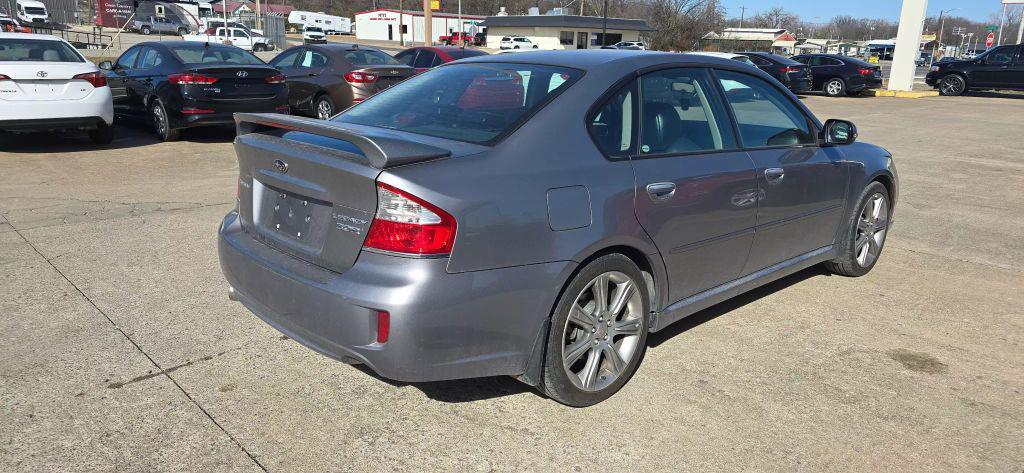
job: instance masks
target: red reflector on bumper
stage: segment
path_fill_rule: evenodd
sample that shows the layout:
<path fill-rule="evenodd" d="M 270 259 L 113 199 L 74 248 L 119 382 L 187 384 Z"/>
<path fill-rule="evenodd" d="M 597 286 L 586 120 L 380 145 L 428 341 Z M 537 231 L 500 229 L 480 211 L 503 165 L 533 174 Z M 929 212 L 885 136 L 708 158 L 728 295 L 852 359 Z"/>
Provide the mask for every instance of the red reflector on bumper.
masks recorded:
<path fill-rule="evenodd" d="M 390 327 L 390 314 L 386 311 L 377 311 L 377 331 L 376 342 L 382 344 L 388 342 Z"/>
<path fill-rule="evenodd" d="M 186 108 L 181 110 L 181 113 L 185 115 L 209 114 L 215 113 L 215 110 L 201 109 L 190 109 Z"/>

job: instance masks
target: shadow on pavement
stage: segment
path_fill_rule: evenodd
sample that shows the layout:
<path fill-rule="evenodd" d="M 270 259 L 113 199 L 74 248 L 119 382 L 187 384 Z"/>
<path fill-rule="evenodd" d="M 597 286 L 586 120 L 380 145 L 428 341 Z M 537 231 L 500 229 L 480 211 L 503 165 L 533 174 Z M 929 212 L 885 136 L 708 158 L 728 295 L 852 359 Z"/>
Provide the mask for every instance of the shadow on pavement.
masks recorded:
<path fill-rule="evenodd" d="M 16 133 L 0 132 L 0 151 L 19 153 L 63 153 L 96 150 L 130 149 L 161 143 L 148 125 L 127 123 L 123 120 L 118 120 L 115 125 L 114 141 L 106 145 L 94 144 L 85 131 L 76 131 Z M 235 136 L 234 127 L 208 127 L 184 130 L 179 141 L 199 143 L 218 143 L 231 142 Z"/>
<path fill-rule="evenodd" d="M 819 276 L 831 276 L 829 272 L 820 265 L 816 265 L 785 277 L 693 314 L 663 329 L 648 336 L 647 343 L 649 347 L 654 348 L 687 331 L 748 304 L 811 278 Z"/>

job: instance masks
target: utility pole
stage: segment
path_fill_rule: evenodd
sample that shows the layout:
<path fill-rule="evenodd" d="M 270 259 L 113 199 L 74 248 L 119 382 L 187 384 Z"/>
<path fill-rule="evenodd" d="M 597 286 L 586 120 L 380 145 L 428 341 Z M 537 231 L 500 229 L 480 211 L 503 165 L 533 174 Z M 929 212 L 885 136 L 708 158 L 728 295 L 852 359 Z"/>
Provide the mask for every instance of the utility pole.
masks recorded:
<path fill-rule="evenodd" d="M 1018 32 L 1017 43 L 1019 44 L 1024 43 L 1024 8 L 1022 8 L 1021 13 L 1021 18 L 1019 27 Z"/>
<path fill-rule="evenodd" d="M 739 28 L 742 28 L 745 17 L 745 10 L 748 8 L 744 6 L 740 6 L 739 9 L 741 9 L 741 16 L 739 24 Z"/>
<path fill-rule="evenodd" d="M 607 45 L 607 36 L 606 32 L 607 28 L 608 8 L 608 0 L 604 0 L 603 11 L 602 37 L 601 42 L 602 47 Z"/>
<path fill-rule="evenodd" d="M 399 17 L 398 32 L 401 46 L 405 46 L 404 39 L 404 33 L 403 29 L 404 21 L 404 11 L 403 0 L 399 0 Z"/>
<path fill-rule="evenodd" d="M 431 0 L 423 0 L 424 28 L 424 45 L 428 46 L 432 45 L 432 21 Z"/>
<path fill-rule="evenodd" d="M 936 39 L 936 45 L 933 47 L 931 59 L 929 67 L 935 62 L 936 48 L 941 45 L 942 41 L 943 32 L 944 26 L 944 14 L 960 9 L 958 8 L 954 8 L 952 9 L 944 10 L 940 10 L 939 20 L 940 26 L 939 34 Z"/>

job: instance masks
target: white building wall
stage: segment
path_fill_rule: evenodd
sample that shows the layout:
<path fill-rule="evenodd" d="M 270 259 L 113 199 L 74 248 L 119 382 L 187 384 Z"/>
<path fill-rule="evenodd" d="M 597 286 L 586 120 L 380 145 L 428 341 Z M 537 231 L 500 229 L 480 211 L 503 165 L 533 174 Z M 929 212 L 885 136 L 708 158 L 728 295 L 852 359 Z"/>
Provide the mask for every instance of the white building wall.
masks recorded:
<path fill-rule="evenodd" d="M 580 31 L 587 33 L 587 49 L 597 49 L 601 46 L 591 46 L 590 42 L 594 33 L 600 34 L 602 29 L 582 28 L 529 27 L 503 27 L 493 26 L 487 29 L 487 48 L 499 49 L 502 36 L 518 35 L 529 38 L 534 44 L 538 45 L 538 49 L 550 50 L 571 49 L 576 49 Z M 608 29 L 607 34 L 622 34 L 622 41 L 639 41 L 639 32 L 632 31 Z M 573 35 L 573 44 L 563 45 L 560 41 L 560 35 L 562 31 L 570 31 Z"/>
<path fill-rule="evenodd" d="M 391 41 L 399 41 L 399 13 L 392 11 L 374 11 L 355 15 L 356 37 L 360 39 Z M 405 41 L 420 43 L 424 41 L 424 17 L 404 14 L 401 19 L 406 28 Z M 459 22 L 457 17 L 439 16 L 435 14 L 432 18 L 432 29 L 431 34 L 433 42 L 437 42 L 440 36 L 448 35 L 450 31 L 456 30 Z M 463 17 L 463 31 L 467 31 L 472 21 L 482 22 L 482 17 Z M 391 39 L 388 35 L 388 25 L 391 25 Z"/>

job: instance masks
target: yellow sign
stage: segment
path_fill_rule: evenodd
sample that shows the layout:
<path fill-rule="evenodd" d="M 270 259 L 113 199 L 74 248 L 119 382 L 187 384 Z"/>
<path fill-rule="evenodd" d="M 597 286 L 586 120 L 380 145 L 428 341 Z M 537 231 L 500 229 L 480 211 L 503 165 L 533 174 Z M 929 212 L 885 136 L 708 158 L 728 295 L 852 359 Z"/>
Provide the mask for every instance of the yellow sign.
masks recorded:
<path fill-rule="evenodd" d="M 432 11 L 440 10 L 440 0 L 431 0 L 430 7 Z"/>
<path fill-rule="evenodd" d="M 879 63 L 879 59 L 878 57 L 873 55 L 874 56 L 870 56 L 868 62 L 872 64 L 877 64 Z"/>
<path fill-rule="evenodd" d="M 921 41 L 926 41 L 926 42 L 930 41 L 934 41 L 936 39 L 936 35 L 934 34 L 922 34 L 921 39 Z"/>

